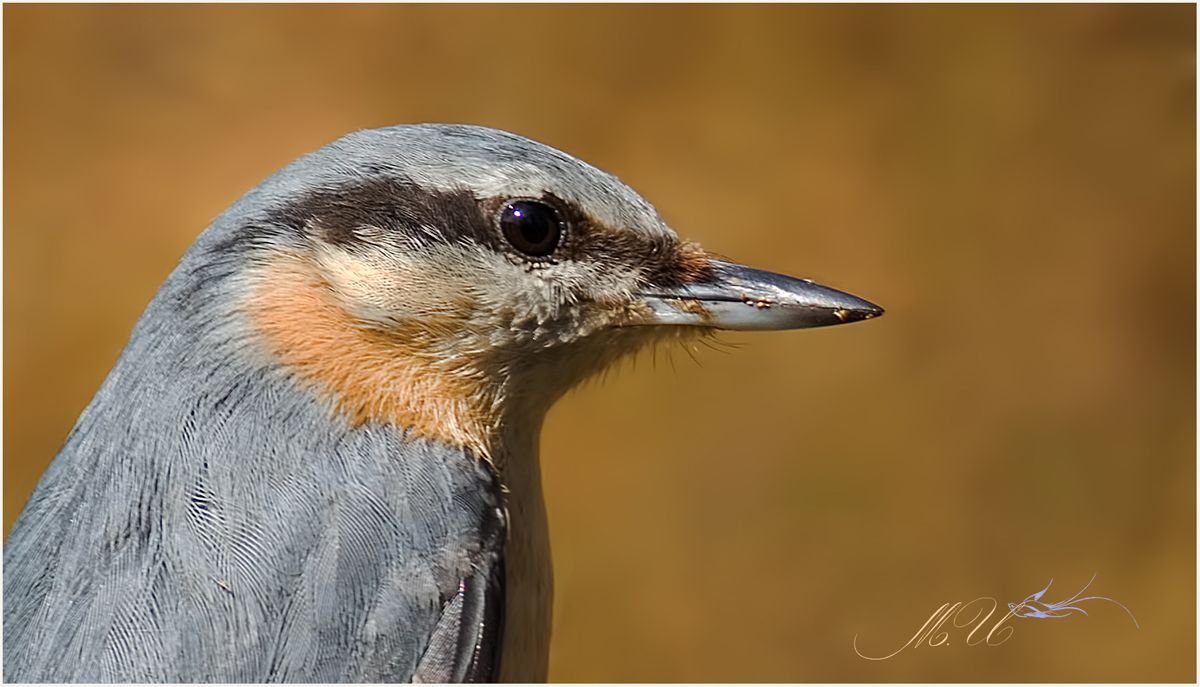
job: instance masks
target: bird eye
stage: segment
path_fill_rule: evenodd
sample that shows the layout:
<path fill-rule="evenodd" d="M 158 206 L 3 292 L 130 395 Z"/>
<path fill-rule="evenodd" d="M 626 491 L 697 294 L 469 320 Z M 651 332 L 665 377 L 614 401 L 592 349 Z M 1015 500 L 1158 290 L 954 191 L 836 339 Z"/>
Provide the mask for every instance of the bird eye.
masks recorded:
<path fill-rule="evenodd" d="M 542 202 L 521 200 L 508 203 L 499 214 L 499 226 L 506 240 L 515 248 L 525 254 L 538 257 L 550 255 L 557 247 L 563 234 L 563 223 L 556 209 Z"/>

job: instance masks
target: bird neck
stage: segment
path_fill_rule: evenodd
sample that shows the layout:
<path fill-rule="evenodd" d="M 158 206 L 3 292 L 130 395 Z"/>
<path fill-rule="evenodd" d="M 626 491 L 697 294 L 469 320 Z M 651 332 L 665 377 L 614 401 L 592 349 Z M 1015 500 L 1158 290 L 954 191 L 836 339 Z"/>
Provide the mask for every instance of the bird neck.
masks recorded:
<path fill-rule="evenodd" d="M 500 682 L 545 683 L 548 668 L 553 599 L 553 574 L 547 518 L 542 489 L 538 442 L 542 422 L 539 415 L 535 422 L 523 421 L 508 423 L 503 428 L 503 450 L 495 456 L 504 492 L 508 523 L 505 557 L 506 601 L 504 641 L 500 663 Z"/>

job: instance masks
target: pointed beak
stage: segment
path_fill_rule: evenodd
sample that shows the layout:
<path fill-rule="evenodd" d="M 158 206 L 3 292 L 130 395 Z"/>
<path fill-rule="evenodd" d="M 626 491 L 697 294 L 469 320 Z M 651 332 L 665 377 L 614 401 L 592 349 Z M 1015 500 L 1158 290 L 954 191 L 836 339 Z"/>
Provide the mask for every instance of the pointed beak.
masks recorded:
<path fill-rule="evenodd" d="M 643 324 L 704 326 L 728 330 L 781 330 L 820 327 L 866 320 L 883 315 L 884 309 L 865 300 L 809 281 L 760 270 L 734 263 L 713 259 L 707 278 L 677 286 L 665 287 L 650 286 L 639 293 L 640 300 L 650 309 L 651 315 Z"/>

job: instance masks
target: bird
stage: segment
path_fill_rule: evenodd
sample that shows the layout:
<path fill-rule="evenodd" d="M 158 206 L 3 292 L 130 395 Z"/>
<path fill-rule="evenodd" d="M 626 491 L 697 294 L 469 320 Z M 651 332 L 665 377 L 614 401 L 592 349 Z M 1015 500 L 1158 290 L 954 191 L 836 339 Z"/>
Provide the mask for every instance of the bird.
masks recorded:
<path fill-rule="evenodd" d="M 721 330 L 799 329 L 868 320 L 884 312 L 871 302 L 818 284 L 741 265 L 679 238 L 651 204 L 617 178 L 549 145 L 497 129 L 467 124 L 409 124 L 353 132 L 279 169 L 236 201 L 200 233 L 140 316 L 121 355 L 48 467 L 10 533 L 3 552 L 3 675 L 10 682 L 427 682 L 544 681 L 547 674 L 553 582 L 537 442 L 546 412 L 572 386 L 647 346 L 683 342 Z"/>

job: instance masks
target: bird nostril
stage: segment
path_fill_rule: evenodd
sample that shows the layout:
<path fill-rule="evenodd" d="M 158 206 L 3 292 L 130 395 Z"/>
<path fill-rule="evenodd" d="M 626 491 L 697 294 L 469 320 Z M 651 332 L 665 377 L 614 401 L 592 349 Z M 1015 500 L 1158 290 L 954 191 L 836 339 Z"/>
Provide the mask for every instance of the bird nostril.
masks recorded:
<path fill-rule="evenodd" d="M 552 254 L 558 246 L 563 232 L 563 222 L 557 210 L 548 204 L 530 200 L 508 202 L 501 211 L 498 220 L 499 226 L 506 240 L 519 251 L 530 256 L 543 257 Z"/>

